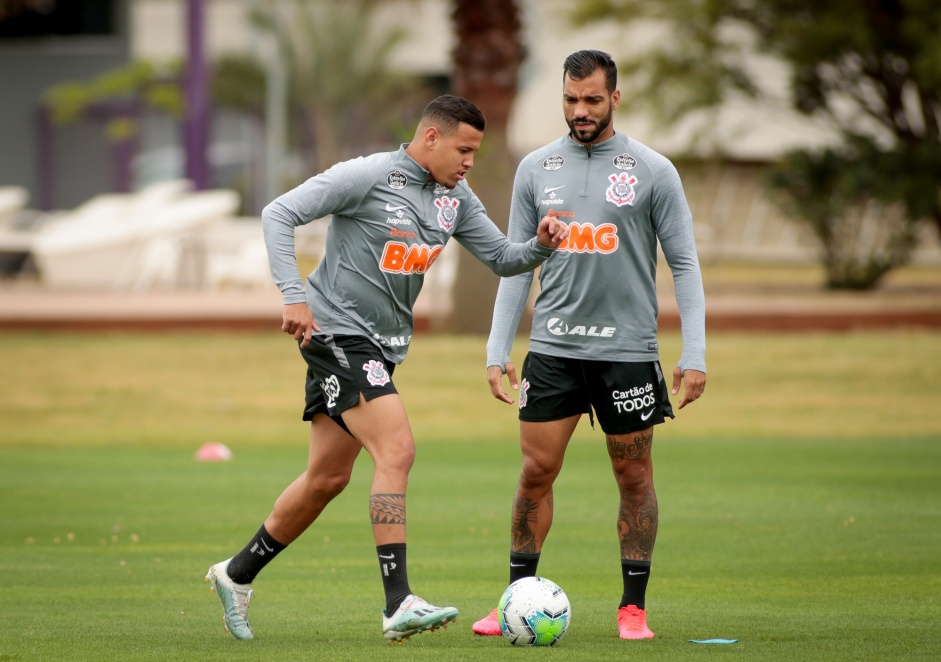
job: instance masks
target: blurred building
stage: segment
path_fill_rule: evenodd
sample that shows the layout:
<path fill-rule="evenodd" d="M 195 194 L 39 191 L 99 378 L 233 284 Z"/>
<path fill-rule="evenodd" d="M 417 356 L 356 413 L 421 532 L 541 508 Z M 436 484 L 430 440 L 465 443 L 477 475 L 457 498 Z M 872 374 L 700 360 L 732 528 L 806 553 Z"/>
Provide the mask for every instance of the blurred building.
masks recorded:
<path fill-rule="evenodd" d="M 233 53 L 255 56 L 270 61 L 275 51 L 269 37 L 252 26 L 247 14 L 263 0 L 0 0 L 0 147 L 5 158 L 0 159 L 0 186 L 24 186 L 30 193 L 31 205 L 49 209 L 71 208 L 95 194 L 125 188 L 136 189 L 154 181 L 181 176 L 185 154 L 179 121 L 137 108 L 138 134 L 130 147 L 134 155 L 121 154 L 122 146 L 106 138 L 107 123 L 128 109 L 111 105 L 93 108 L 81 121 L 60 125 L 51 120 L 43 102 L 52 86 L 75 81 L 86 83 L 138 60 L 166 66 L 187 61 L 187 22 L 189 5 L 198 3 L 205 17 L 201 46 L 208 61 Z M 439 86 L 447 86 L 451 41 L 447 0 L 389 0 L 378 13 L 372 29 L 421 23 L 421 34 L 413 33 L 397 48 L 389 65 L 432 80 Z M 244 117 L 215 108 L 209 152 L 213 186 L 230 186 L 238 182 L 250 204 L 246 211 L 257 213 L 268 195 L 262 184 L 264 174 L 257 161 L 265 155 L 264 137 Z M 291 153 L 284 153 L 281 168 L 299 168 Z M 416 11 L 423 16 L 421 22 L 409 21 Z"/>
<path fill-rule="evenodd" d="M 0 5 L 0 131 L 0 186 L 18 185 L 31 191 L 34 205 L 43 175 L 39 166 L 42 151 L 62 175 L 55 184 L 57 205 L 71 206 L 87 198 L 90 193 L 110 190 L 114 179 L 108 145 L 102 139 L 102 118 L 90 117 L 87 122 L 57 137 L 58 143 L 52 152 L 40 125 L 40 106 L 44 94 L 51 86 L 66 80 L 83 80 L 126 64 L 130 54 L 129 15 L 127 5 L 120 0 L 72 0 L 54 3 L 25 0 L 1 0 Z"/>
<path fill-rule="evenodd" d="M 185 154 L 179 123 L 164 117 L 146 117 L 134 147 L 131 174 L 120 174 L 122 155 L 102 137 L 108 109 L 68 127 L 42 126 L 41 102 L 45 91 L 58 82 L 91 78 L 136 60 L 166 63 L 187 59 L 187 8 L 198 1 L 205 14 L 202 44 L 209 62 L 228 53 L 253 54 L 271 63 L 275 53 L 269 37 L 246 20 L 251 10 L 270 0 L 0 0 L 24 6 L 54 7 L 54 14 L 27 26 L 21 18 L 0 18 L 0 150 L 0 185 L 22 185 L 32 192 L 34 205 L 69 208 L 97 193 L 125 186 L 134 188 L 182 174 Z M 762 166 L 787 149 L 830 141 L 828 130 L 792 112 L 745 101 L 730 103 L 709 117 L 693 117 L 673 127 L 658 126 L 649 115 L 619 113 L 617 128 L 678 161 L 696 219 L 702 253 L 707 257 L 758 257 L 813 260 L 812 243 L 795 225 L 783 221 L 778 210 L 764 197 L 759 184 Z M 583 47 L 607 50 L 617 58 L 636 53 L 648 42 L 669 37 L 648 26 L 599 25 L 574 30 L 567 18 L 567 0 L 521 0 L 528 57 L 521 70 L 519 94 L 510 122 L 511 147 L 520 155 L 558 137 L 566 130 L 560 110 L 561 64 L 566 55 Z M 215 110 L 209 154 L 214 186 L 239 187 L 247 213 L 256 213 L 271 196 L 271 180 L 265 185 L 265 160 L 302 177 L 311 175 L 287 146 L 283 152 L 271 151 L 267 136 L 243 116 Z M 377 34 L 395 27 L 407 31 L 407 38 L 389 55 L 389 67 L 422 76 L 446 90 L 454 41 L 449 0 L 385 0 L 371 24 L 362 28 Z M 785 89 L 787 72 L 780 63 L 757 55 L 751 63 L 769 89 Z M 621 86 L 622 98 L 629 99 L 632 91 Z"/>
<path fill-rule="evenodd" d="M 519 98 L 514 115 L 512 130 L 513 147 L 522 154 L 545 143 L 566 129 L 558 109 L 562 61 L 567 54 L 582 48 L 600 48 L 618 57 L 639 50 L 645 42 L 664 37 L 641 25 L 629 30 L 619 24 L 573 29 L 566 16 L 571 3 L 566 0 L 522 0 L 528 57 L 522 72 Z M 743 104 L 730 104 L 716 119 L 714 139 L 730 157 L 742 160 L 768 160 L 788 148 L 827 141 L 828 132 L 794 113 Z M 450 54 L 454 46 L 449 0 L 386 0 L 378 13 L 376 24 L 406 29 L 410 35 L 396 50 L 390 63 L 393 67 L 424 75 L 448 77 L 450 70 Z M 185 35 L 179 27 L 185 23 L 185 0 L 132 0 L 130 51 L 133 58 L 162 61 L 186 57 Z M 264 37 L 252 29 L 244 14 L 260 0 L 207 0 L 206 48 L 213 55 L 247 50 L 256 52 L 264 50 Z M 657 127 L 649 116 L 626 117 L 628 127 L 622 127 L 657 149 L 673 154 L 686 151 L 692 136 L 692 124 L 668 128 Z M 769 59 L 755 58 L 754 66 L 764 81 L 783 90 L 786 83 L 786 69 Z M 631 90 L 622 90 L 628 97 Z"/>
<path fill-rule="evenodd" d="M 120 173 L 122 155 L 103 137 L 110 110 L 106 108 L 78 123 L 60 127 L 45 121 L 40 108 L 44 93 L 54 84 L 74 80 L 88 80 L 138 59 L 161 64 L 187 59 L 187 0 L 72 0 L 32 4 L 53 7 L 51 16 L 29 11 L 0 22 L 0 79 L 4 80 L 0 119 L 0 143 L 7 158 L 0 159 L 0 185 L 21 185 L 31 190 L 34 205 L 68 209 L 97 193 L 122 187 L 137 188 L 157 180 L 182 175 L 184 147 L 178 122 L 155 115 L 145 118 L 133 147 L 132 173 Z M 651 35 L 643 29 L 628 31 L 618 24 L 574 30 L 567 21 L 565 0 L 524 0 L 524 31 L 529 55 L 521 73 L 520 94 L 511 121 L 511 145 L 520 155 L 559 136 L 565 129 L 558 103 L 562 61 L 567 54 L 581 48 L 602 48 L 617 56 L 640 46 Z M 409 34 L 390 56 L 390 67 L 447 82 L 454 43 L 449 0 L 389 0 L 383 3 L 371 29 L 404 28 Z M 263 171 L 258 162 L 265 152 L 264 137 L 241 117 L 216 110 L 209 156 L 215 185 L 230 186 L 239 181 L 248 213 L 256 213 L 270 196 L 263 184 Z M 804 120 L 778 117 L 744 108 L 728 108 L 716 125 L 715 138 L 729 155 L 744 162 L 762 161 L 801 141 L 819 140 L 822 136 L 809 131 Z M 254 28 L 246 16 L 262 0 L 201 0 L 205 17 L 202 43 L 209 61 L 228 53 L 248 53 L 270 60 L 273 52 L 267 36 Z M 682 154 L 689 143 L 689 127 L 658 128 L 644 116 L 621 116 L 618 128 L 672 156 Z M 729 205 L 747 206 L 738 213 L 756 228 L 753 184 L 710 210 L 725 214 Z M 732 184 L 740 190 L 744 172 L 736 171 L 701 184 L 704 191 L 716 191 Z M 279 167 L 300 167 L 289 152 L 280 156 Z M 704 241 L 716 235 L 703 218 Z M 28 9 L 30 0 L 17 0 Z"/>

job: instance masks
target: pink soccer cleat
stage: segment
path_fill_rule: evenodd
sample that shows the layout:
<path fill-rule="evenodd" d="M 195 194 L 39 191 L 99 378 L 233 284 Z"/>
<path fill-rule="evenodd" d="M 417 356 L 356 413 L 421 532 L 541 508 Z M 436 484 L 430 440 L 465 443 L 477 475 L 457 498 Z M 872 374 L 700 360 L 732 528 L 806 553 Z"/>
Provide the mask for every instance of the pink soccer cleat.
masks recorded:
<path fill-rule="evenodd" d="M 634 640 L 655 638 L 654 634 L 648 627 L 646 621 L 646 612 L 634 605 L 628 605 L 618 610 L 618 617 L 619 635 L 621 639 L 625 639 Z"/>
<path fill-rule="evenodd" d="M 488 616 L 474 623 L 471 630 L 478 636 L 498 636 L 502 634 L 497 614 L 496 607 Z"/>

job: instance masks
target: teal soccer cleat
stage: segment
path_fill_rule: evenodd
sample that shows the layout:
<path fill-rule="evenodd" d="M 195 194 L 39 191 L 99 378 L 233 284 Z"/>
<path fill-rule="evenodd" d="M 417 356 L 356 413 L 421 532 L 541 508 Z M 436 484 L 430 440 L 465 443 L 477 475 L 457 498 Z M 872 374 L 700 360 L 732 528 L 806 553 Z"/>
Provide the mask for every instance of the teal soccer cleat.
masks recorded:
<path fill-rule="evenodd" d="M 389 641 L 390 645 L 397 643 L 401 644 L 403 639 L 408 639 L 413 635 L 428 630 L 436 630 L 440 627 L 446 627 L 450 623 L 455 621 L 459 613 L 457 609 L 452 607 L 437 607 L 429 604 L 420 597 L 409 594 L 391 616 L 386 615 L 383 609 L 383 635 Z"/>
<path fill-rule="evenodd" d="M 235 583 L 227 574 L 226 570 L 231 559 L 212 565 L 204 579 L 210 582 L 212 591 L 216 592 L 223 606 L 223 620 L 226 628 L 236 639 L 245 640 L 253 640 L 253 632 L 248 622 L 247 615 L 248 606 L 253 594 L 251 584 L 243 585 Z"/>

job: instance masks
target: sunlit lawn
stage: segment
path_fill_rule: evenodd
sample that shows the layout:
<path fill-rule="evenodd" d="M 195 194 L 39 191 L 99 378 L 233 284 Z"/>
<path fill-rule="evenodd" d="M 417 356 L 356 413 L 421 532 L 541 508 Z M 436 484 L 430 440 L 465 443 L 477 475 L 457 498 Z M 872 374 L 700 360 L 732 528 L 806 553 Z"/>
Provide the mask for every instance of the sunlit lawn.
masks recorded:
<path fill-rule="evenodd" d="M 201 580 L 208 565 L 234 553 L 260 525 L 278 492 L 304 467 L 308 431 L 300 419 L 304 367 L 289 339 L 277 332 L 132 334 L 0 333 L 0 522 L 0 660 L 390 660 L 494 660 L 548 654 L 559 660 L 643 659 L 867 660 L 940 658 L 937 625 L 941 620 L 941 418 L 935 412 L 941 389 L 941 337 L 932 331 L 880 333 L 710 336 L 707 396 L 657 430 L 655 449 L 661 524 L 647 604 L 656 640 L 631 644 L 615 638 L 614 611 L 620 588 L 614 518 L 616 494 L 600 433 L 581 423 L 556 488 L 556 519 L 539 571 L 564 586 L 573 603 L 573 625 L 559 647 L 543 652 L 512 649 L 502 639 L 473 638 L 469 624 L 492 608 L 506 580 L 508 513 L 519 465 L 514 408 L 493 401 L 485 384 L 483 338 L 421 336 L 395 378 L 410 414 L 420 453 L 409 486 L 409 569 L 413 588 L 433 602 L 455 604 L 463 613 L 455 626 L 390 650 L 379 635 L 381 588 L 366 512 L 370 462 L 362 456 L 351 484 L 314 526 L 259 577 L 251 612 L 257 640 L 238 643 L 222 631 L 219 604 Z M 233 462 L 209 464 L 192 459 L 199 444 L 223 441 L 234 451 Z M 664 366 L 677 360 L 678 336 L 662 337 Z M 688 639 L 738 638 L 737 645 L 697 646 Z"/>

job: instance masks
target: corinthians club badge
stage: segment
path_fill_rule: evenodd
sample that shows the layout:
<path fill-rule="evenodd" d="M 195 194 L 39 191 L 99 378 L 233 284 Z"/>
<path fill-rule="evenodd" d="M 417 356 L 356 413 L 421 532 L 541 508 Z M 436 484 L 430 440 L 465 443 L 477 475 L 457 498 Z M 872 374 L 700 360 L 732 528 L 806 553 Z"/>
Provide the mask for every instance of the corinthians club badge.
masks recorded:
<path fill-rule="evenodd" d="M 451 198 L 447 196 L 434 199 L 434 204 L 439 210 L 437 217 L 437 221 L 442 229 L 449 232 L 453 229 L 457 215 L 457 211 L 460 201 L 456 198 Z"/>
<path fill-rule="evenodd" d="M 390 376 L 384 364 L 380 361 L 375 360 L 371 360 L 362 366 L 367 375 L 367 379 L 371 386 L 380 386 L 384 385 L 390 381 Z"/>
<path fill-rule="evenodd" d="M 638 182 L 637 177 L 626 172 L 622 172 L 617 174 L 613 174 L 608 177 L 611 184 L 606 191 L 606 200 L 620 207 L 626 205 L 633 205 L 636 193 L 634 187 Z"/>

